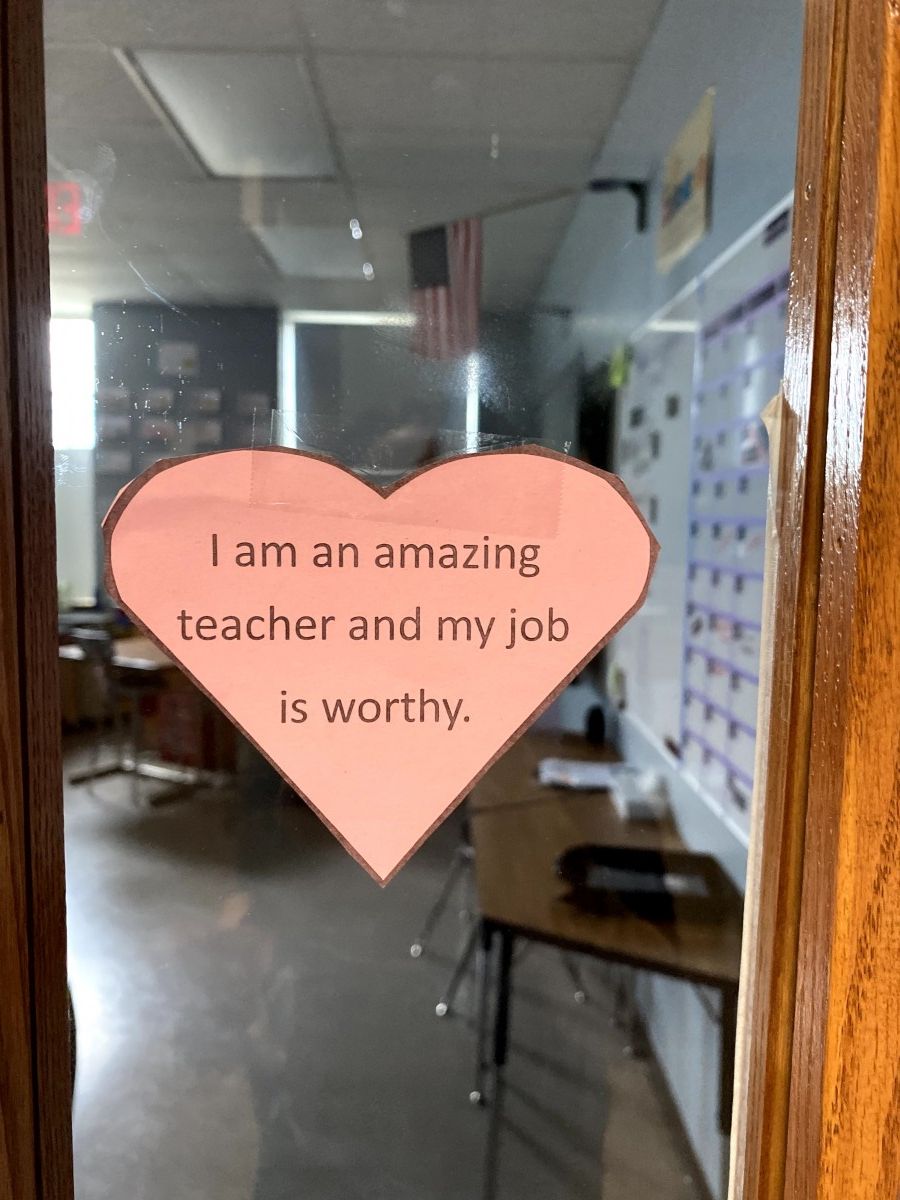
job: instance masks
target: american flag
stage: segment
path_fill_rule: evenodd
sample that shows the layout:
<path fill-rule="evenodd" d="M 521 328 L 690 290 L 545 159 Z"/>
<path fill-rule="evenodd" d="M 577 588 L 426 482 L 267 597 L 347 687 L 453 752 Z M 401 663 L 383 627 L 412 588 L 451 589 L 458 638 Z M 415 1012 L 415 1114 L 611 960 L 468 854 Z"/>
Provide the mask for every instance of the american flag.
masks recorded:
<path fill-rule="evenodd" d="M 482 223 L 479 217 L 458 220 L 448 225 L 419 231 L 410 235 L 410 257 L 412 292 L 412 309 L 415 320 L 412 347 L 417 354 L 430 359 L 445 360 L 463 357 L 477 350 L 479 339 L 479 317 L 482 271 Z"/>

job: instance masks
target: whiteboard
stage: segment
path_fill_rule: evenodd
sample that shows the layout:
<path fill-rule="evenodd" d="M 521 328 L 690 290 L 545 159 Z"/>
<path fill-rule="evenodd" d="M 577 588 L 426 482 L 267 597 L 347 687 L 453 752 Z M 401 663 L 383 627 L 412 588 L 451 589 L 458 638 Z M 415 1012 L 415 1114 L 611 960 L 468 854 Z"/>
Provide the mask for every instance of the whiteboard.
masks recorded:
<path fill-rule="evenodd" d="M 660 542 L 660 556 L 644 609 L 614 638 L 609 655 L 610 680 L 623 708 L 672 756 L 733 829 L 746 834 L 753 778 L 768 461 L 767 441 L 759 413 L 778 390 L 783 372 L 790 236 L 790 207 L 786 203 L 753 228 L 669 305 L 633 334 L 631 371 L 616 403 L 614 468 L 624 480 Z"/>

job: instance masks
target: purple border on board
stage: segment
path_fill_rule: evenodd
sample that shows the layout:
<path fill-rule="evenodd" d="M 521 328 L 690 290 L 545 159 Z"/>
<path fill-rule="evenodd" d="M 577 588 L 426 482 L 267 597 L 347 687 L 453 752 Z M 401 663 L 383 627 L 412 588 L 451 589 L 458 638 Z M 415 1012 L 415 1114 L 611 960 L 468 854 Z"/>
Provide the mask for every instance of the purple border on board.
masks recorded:
<path fill-rule="evenodd" d="M 762 571 L 748 571 L 732 565 L 720 564 L 707 560 L 691 558 L 688 563 L 689 569 L 698 568 L 720 573 L 747 580 L 762 582 L 764 576 Z"/>
<path fill-rule="evenodd" d="M 695 397 L 706 396 L 718 391 L 743 375 L 747 375 L 761 367 L 768 367 L 784 361 L 784 350 L 772 351 L 731 369 L 721 375 L 700 383 L 695 390 Z M 748 421 L 754 419 L 750 417 Z"/>
<path fill-rule="evenodd" d="M 721 667 L 730 675 L 742 678 L 758 687 L 760 678 L 742 667 L 718 656 L 708 651 L 695 643 L 687 642 L 685 650 L 685 660 L 689 659 L 691 655 L 695 654 Z M 686 682 L 685 687 L 691 687 Z"/>
<path fill-rule="evenodd" d="M 690 729 L 685 729 L 685 738 L 694 740 L 698 744 L 711 756 L 719 760 L 735 778 L 739 779 L 752 789 L 753 785 L 753 778 L 734 762 L 725 754 L 717 749 L 701 735 Z"/>
<path fill-rule="evenodd" d="M 686 695 L 697 700 L 705 707 L 709 708 L 725 719 L 730 725 L 741 730 L 755 739 L 756 735 L 756 727 L 734 716 L 732 712 L 713 700 L 704 693 L 690 686 L 685 688 Z"/>
<path fill-rule="evenodd" d="M 740 626 L 760 632 L 762 628 L 761 622 L 745 618 L 735 613 L 718 609 L 697 600 L 689 599 L 687 603 L 689 615 L 693 615 L 694 610 L 709 616 L 728 621 Z"/>

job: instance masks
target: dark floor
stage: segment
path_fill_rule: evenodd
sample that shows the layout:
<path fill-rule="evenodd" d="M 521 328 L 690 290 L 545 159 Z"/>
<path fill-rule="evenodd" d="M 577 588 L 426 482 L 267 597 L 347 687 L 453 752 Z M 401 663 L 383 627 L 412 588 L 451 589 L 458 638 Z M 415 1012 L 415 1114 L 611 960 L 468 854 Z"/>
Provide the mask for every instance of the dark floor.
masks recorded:
<path fill-rule="evenodd" d="M 445 919 L 424 959 L 412 960 L 409 945 L 444 876 L 458 835 L 450 820 L 382 892 L 306 809 L 280 805 L 266 787 L 250 807 L 231 790 L 206 790 L 154 808 L 147 801 L 156 785 L 143 784 L 143 805 L 135 809 L 123 778 L 67 790 L 70 970 L 79 1030 L 75 1133 L 77 1200 L 479 1200 L 487 1114 L 469 1105 L 474 1053 L 470 987 L 460 996 L 459 1015 L 439 1021 L 433 1009 L 464 929 L 455 908 Z M 698 1194 L 681 1133 L 671 1118 L 653 1065 L 635 1058 L 612 1018 L 612 977 L 600 964 L 585 964 L 591 1002 L 579 1007 L 557 952 L 535 946 L 519 956 L 498 1193 L 500 1200 L 695 1200 Z M 85 754 L 77 749 L 68 755 L 69 768 Z"/>

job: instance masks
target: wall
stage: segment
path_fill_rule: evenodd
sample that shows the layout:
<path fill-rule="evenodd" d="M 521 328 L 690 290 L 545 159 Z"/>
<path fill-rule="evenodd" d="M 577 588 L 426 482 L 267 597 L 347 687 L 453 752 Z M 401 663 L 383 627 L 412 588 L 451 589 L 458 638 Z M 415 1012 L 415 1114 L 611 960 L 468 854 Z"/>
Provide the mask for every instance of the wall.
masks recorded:
<path fill-rule="evenodd" d="M 71 604 L 90 605 L 96 601 L 97 571 L 96 553 L 93 449 L 95 440 L 95 397 L 94 326 L 90 319 L 56 317 L 50 319 L 49 332 L 56 513 L 57 517 L 57 577 L 60 603 L 64 606 Z"/>
<path fill-rule="evenodd" d="M 97 569 L 97 548 L 95 536 L 95 516 L 93 450 L 89 449 L 55 450 L 55 488 L 57 535 L 57 577 L 61 606 L 95 604 L 98 574 Z"/>
<path fill-rule="evenodd" d="M 532 345 L 534 378 L 545 403 L 544 436 L 558 444 L 575 437 L 578 404 L 576 363 L 582 360 L 588 369 L 621 345 L 789 192 L 793 184 L 803 11 L 799 0 L 669 0 L 633 77 L 618 117 L 594 165 L 594 177 L 642 178 L 650 181 L 649 232 L 636 233 L 634 202 L 627 193 L 585 195 L 548 273 L 540 299 L 541 310 L 571 310 L 537 318 Z M 650 1036 L 711 1192 L 723 1195 L 728 1146 L 715 1127 L 718 1029 L 707 997 L 695 988 L 645 976 L 636 987 Z M 660 173 L 667 150 L 709 86 L 715 88 L 715 153 L 711 228 L 700 244 L 665 277 L 656 271 L 655 253 L 660 201 Z M 743 886 L 746 867 L 745 847 L 727 830 L 681 776 L 677 760 L 626 715 L 610 714 L 625 756 L 660 770 L 668 780 L 676 818 L 688 844 L 717 854 L 736 882 Z"/>
<path fill-rule="evenodd" d="M 593 169 L 594 176 L 639 178 L 651 181 L 649 231 L 636 233 L 634 202 L 627 193 L 589 194 L 582 199 L 548 274 L 540 298 L 541 308 L 571 308 L 571 319 L 548 315 L 539 320 L 534 343 L 534 371 L 544 387 L 582 351 L 589 366 L 618 346 L 788 192 L 793 184 L 803 7 L 798 0 L 669 0 L 637 69 L 619 113 Z M 661 166 L 671 144 L 709 86 L 715 88 L 715 156 L 711 229 L 701 243 L 665 277 L 655 270 L 655 249 L 659 215 Z M 548 418 L 559 437 L 559 424 L 574 432 L 574 410 L 562 415 L 557 404 Z"/>
<path fill-rule="evenodd" d="M 412 469 L 426 454 L 438 431 L 465 427 L 465 381 L 463 364 L 434 362 L 413 355 L 409 345 L 409 329 L 385 326 L 327 325 L 300 324 L 296 328 L 298 434 L 301 444 L 334 456 L 347 465 L 372 471 Z"/>
<path fill-rule="evenodd" d="M 436 451 L 450 453 L 467 449 L 468 402 L 472 386 L 477 390 L 481 447 L 541 436 L 542 422 L 529 386 L 529 325 L 522 316 L 484 313 L 481 322 L 481 342 L 475 364 L 464 360 L 445 362 L 428 360 L 411 352 L 409 329 L 386 326 L 297 324 L 296 329 L 297 416 L 296 431 L 302 444 L 332 455 L 351 466 L 374 475 L 409 470 Z"/>

